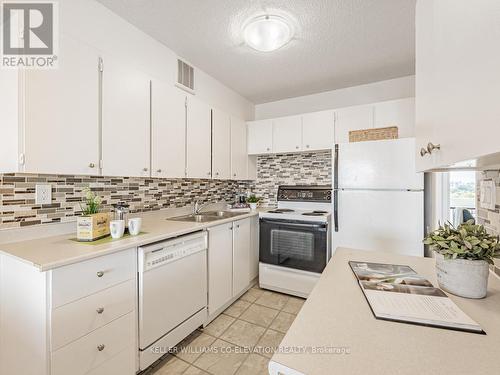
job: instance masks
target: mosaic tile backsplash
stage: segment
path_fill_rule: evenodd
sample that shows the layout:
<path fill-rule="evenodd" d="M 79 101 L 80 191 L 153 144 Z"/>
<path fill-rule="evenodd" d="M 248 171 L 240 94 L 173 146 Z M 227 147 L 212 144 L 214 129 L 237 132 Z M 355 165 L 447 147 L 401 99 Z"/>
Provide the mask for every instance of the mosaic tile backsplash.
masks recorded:
<path fill-rule="evenodd" d="M 103 211 L 111 211 L 113 203 L 124 202 L 129 203 L 131 212 L 143 212 L 168 208 L 181 207 L 191 204 L 197 199 L 203 202 L 219 201 L 224 200 L 232 202 L 237 191 L 248 191 L 249 182 L 243 181 L 229 181 L 182 179 L 166 179 L 84 176 L 40 175 L 26 174 L 0 174 L 0 229 L 38 225 L 48 223 L 74 221 L 81 212 L 80 204 L 83 199 L 82 189 L 89 187 L 101 197 L 103 202 Z M 52 185 L 52 205 L 35 205 L 35 187 L 36 183 L 48 183 Z"/>
<path fill-rule="evenodd" d="M 272 205 L 277 203 L 276 198 L 278 187 L 280 185 L 331 185 L 332 171 L 331 150 L 326 151 L 270 155 L 262 155 L 257 157 L 257 180 L 251 184 L 252 191 L 263 198 L 264 204 Z"/>

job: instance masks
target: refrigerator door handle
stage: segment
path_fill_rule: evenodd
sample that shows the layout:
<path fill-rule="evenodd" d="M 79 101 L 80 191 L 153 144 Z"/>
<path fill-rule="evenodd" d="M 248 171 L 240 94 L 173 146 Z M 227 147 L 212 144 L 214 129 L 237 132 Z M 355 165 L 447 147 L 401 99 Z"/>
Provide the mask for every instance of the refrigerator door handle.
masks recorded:
<path fill-rule="evenodd" d="M 334 224 L 334 231 L 337 232 L 339 231 L 339 227 L 338 212 L 338 189 L 334 190 L 334 210 L 333 214 Z"/>

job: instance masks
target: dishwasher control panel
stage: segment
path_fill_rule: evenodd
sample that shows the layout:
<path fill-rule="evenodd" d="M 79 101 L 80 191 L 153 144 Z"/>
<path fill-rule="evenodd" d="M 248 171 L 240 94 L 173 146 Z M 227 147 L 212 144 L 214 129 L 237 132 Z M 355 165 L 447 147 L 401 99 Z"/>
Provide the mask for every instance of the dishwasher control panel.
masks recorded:
<path fill-rule="evenodd" d="M 139 248 L 139 251 L 141 255 L 139 259 L 140 263 L 140 268 L 145 271 L 168 264 L 180 259 L 202 251 L 206 251 L 208 247 L 207 232 L 202 232 L 191 235 L 188 235 L 147 246 Z"/>

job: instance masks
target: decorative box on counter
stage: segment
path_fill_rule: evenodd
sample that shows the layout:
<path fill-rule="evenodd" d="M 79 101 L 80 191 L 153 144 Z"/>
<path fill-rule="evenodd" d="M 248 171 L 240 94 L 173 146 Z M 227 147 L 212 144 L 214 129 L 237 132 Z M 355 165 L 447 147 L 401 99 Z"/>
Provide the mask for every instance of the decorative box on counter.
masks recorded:
<path fill-rule="evenodd" d="M 94 241 L 105 237 L 110 234 L 110 217 L 109 213 L 99 213 L 90 215 L 81 216 L 77 218 L 77 241 L 87 242 Z"/>

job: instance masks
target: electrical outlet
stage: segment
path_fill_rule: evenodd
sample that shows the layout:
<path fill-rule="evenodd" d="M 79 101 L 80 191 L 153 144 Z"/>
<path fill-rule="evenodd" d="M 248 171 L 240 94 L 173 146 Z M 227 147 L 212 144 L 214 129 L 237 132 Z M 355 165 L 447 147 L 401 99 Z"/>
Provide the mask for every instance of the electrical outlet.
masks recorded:
<path fill-rule="evenodd" d="M 52 200 L 52 188 L 50 184 L 37 184 L 35 190 L 35 204 L 41 205 L 50 204 L 51 204 Z"/>

